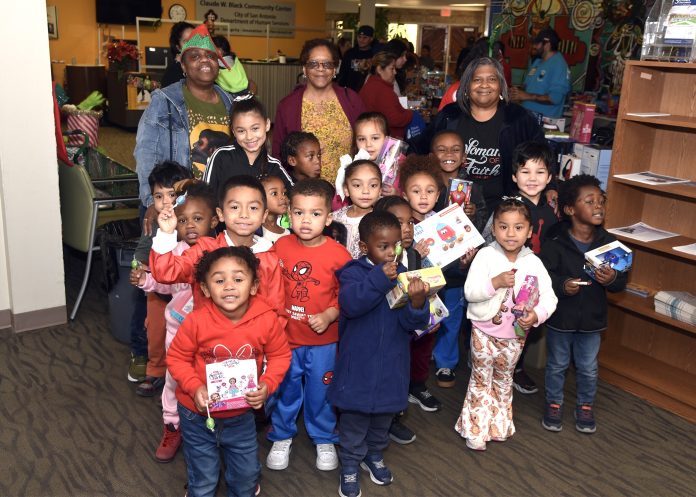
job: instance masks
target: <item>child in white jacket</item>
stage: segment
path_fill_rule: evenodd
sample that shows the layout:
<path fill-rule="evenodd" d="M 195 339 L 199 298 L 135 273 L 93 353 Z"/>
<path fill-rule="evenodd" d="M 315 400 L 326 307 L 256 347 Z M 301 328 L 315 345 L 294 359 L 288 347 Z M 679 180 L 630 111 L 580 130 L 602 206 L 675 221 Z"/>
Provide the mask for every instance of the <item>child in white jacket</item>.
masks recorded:
<path fill-rule="evenodd" d="M 467 316 L 472 322 L 471 352 L 472 370 L 467 393 L 455 430 L 465 439 L 468 447 L 474 450 L 485 450 L 487 441 L 504 441 L 515 433 L 512 417 L 512 376 L 529 329 L 542 323 L 554 312 L 557 302 L 548 273 L 540 260 L 525 244 L 531 236 L 531 213 L 521 199 L 504 197 L 493 215 L 493 230 L 495 242 L 479 251 L 471 265 L 464 289 L 468 304 Z M 527 276 L 535 276 L 538 282 L 538 303 L 518 317 L 513 312 L 513 307 Z"/>

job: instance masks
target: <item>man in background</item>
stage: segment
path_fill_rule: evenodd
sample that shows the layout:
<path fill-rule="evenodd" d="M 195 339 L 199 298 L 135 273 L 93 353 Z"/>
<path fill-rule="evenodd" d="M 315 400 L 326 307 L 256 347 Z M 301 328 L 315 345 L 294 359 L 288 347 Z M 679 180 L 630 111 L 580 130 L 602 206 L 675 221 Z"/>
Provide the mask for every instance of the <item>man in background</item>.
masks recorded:
<path fill-rule="evenodd" d="M 342 60 L 338 77 L 338 83 L 342 86 L 350 88 L 357 92 L 362 88 L 371 64 L 371 60 L 374 54 L 374 28 L 367 25 L 363 25 L 358 29 L 357 38 L 357 45 L 347 50 Z"/>

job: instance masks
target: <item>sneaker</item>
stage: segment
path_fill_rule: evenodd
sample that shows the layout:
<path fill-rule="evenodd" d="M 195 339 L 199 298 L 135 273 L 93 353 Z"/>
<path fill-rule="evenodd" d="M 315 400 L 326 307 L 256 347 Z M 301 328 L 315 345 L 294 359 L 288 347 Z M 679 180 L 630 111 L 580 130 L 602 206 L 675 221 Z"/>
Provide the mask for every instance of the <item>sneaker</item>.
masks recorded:
<path fill-rule="evenodd" d="M 158 462 L 167 463 L 173 460 L 181 444 L 182 439 L 180 430 L 171 423 L 164 425 L 164 432 L 159 445 L 155 453 L 155 457 Z"/>
<path fill-rule="evenodd" d="M 369 453 L 360 464 L 361 468 L 368 471 L 373 482 L 378 485 L 389 485 L 393 480 L 393 476 L 391 472 L 385 464 L 383 458 L 380 454 L 369 455 Z"/>
<path fill-rule="evenodd" d="M 441 402 L 428 391 L 426 387 L 419 389 L 411 389 L 409 393 L 408 400 L 410 403 L 417 404 L 425 411 L 430 412 L 438 411 L 442 406 Z"/>
<path fill-rule="evenodd" d="M 269 469 L 276 470 L 283 470 L 287 468 L 289 464 L 289 456 L 291 451 L 292 439 L 287 439 L 275 442 L 274 442 L 266 460 L 266 464 Z"/>
<path fill-rule="evenodd" d="M 147 356 L 135 356 L 131 353 L 130 365 L 129 363 L 128 373 L 127 377 L 130 382 L 139 383 L 145 380 L 146 376 Z"/>
<path fill-rule="evenodd" d="M 455 373 L 449 368 L 439 368 L 436 373 L 437 383 L 439 387 L 445 388 L 449 388 L 454 387 L 455 383 Z"/>
<path fill-rule="evenodd" d="M 523 394 L 532 394 L 537 393 L 539 389 L 536 384 L 526 373 L 523 369 L 516 369 L 513 375 L 513 387 L 518 391 Z"/>
<path fill-rule="evenodd" d="M 545 412 L 542 421 L 542 426 L 547 430 L 556 432 L 560 432 L 562 429 L 562 405 L 555 403 L 547 403 L 545 407 Z"/>
<path fill-rule="evenodd" d="M 334 445 L 335 444 L 317 444 L 316 449 L 316 468 L 322 471 L 331 471 L 338 468 L 338 459 Z"/>
<path fill-rule="evenodd" d="M 416 434 L 399 421 L 397 417 L 395 417 L 392 422 L 389 429 L 389 437 L 397 443 L 404 445 L 412 443 L 416 440 Z"/>
<path fill-rule="evenodd" d="M 155 393 L 162 389 L 165 383 L 165 377 L 158 377 L 146 376 L 146 378 L 140 383 L 136 389 L 136 394 L 140 396 L 147 397 L 153 397 Z"/>
<path fill-rule="evenodd" d="M 480 444 L 477 444 L 471 440 L 467 438 L 466 440 L 465 438 L 466 444 L 466 446 L 470 449 L 476 451 L 485 451 L 486 449 L 486 443 L 484 442 Z"/>
<path fill-rule="evenodd" d="M 341 472 L 339 488 L 338 493 L 340 497 L 361 497 L 361 492 L 359 482 L 359 473 L 355 470 L 347 470 L 344 468 Z"/>
<path fill-rule="evenodd" d="M 593 412 L 593 406 L 589 404 L 583 404 L 576 406 L 575 413 L 576 427 L 577 431 L 584 433 L 591 434 L 596 432 L 596 424 Z"/>

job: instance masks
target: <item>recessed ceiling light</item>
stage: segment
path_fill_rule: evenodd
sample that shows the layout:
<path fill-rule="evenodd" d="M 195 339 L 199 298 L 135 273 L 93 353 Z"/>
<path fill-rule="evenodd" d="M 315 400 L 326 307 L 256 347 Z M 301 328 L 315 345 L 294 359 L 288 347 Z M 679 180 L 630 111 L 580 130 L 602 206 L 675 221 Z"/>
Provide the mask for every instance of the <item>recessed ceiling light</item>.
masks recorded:
<path fill-rule="evenodd" d="M 376 2 L 375 7 L 388 7 L 389 5 L 390 4 L 377 3 Z"/>

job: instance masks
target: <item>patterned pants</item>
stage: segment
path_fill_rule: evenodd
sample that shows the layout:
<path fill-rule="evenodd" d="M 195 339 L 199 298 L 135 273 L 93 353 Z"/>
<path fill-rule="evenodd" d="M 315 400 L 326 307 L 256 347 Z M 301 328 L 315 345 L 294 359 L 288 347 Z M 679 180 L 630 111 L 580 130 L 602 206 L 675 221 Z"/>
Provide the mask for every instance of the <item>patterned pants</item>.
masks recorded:
<path fill-rule="evenodd" d="M 475 446 L 484 447 L 487 440 L 503 441 L 515 433 L 512 412 L 512 386 L 514 369 L 526 340 L 517 338 L 503 339 L 492 337 L 473 327 L 471 341 L 471 349 L 472 371 L 465 400 L 455 429 L 462 437 L 467 439 Z"/>

